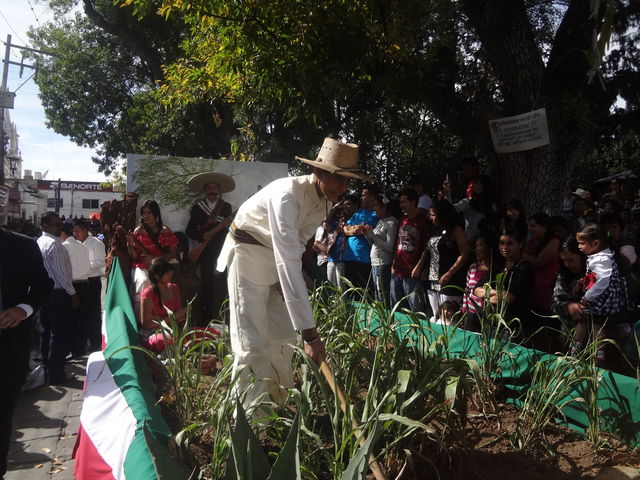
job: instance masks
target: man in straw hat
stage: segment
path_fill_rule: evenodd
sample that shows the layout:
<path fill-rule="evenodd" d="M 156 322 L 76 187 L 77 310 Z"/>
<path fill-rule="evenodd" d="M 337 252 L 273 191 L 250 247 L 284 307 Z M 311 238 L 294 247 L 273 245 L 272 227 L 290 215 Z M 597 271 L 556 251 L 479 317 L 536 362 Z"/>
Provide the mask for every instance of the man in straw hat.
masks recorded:
<path fill-rule="evenodd" d="M 295 158 L 314 167 L 312 175 L 282 178 L 274 181 L 249 198 L 238 210 L 218 262 L 218 271 L 228 266 L 231 346 L 235 355 L 234 372 L 239 374 L 237 389 L 241 393 L 246 391 L 245 405 L 249 406 L 253 400 L 268 392 L 277 402 L 284 399 L 282 387 L 288 388 L 294 384 L 291 363 L 293 351 L 291 345 L 297 342 L 296 330 L 302 334 L 305 350 L 316 363 L 320 363 L 325 356 L 324 345 L 318 334 L 302 273 L 301 258 L 308 240 L 312 237 L 330 208 L 330 202 L 336 202 L 346 190 L 350 178 L 366 179 L 358 165 L 358 146 L 326 138 L 315 160 Z M 256 378 L 254 385 L 249 390 L 249 368 Z"/>
<path fill-rule="evenodd" d="M 235 181 L 228 175 L 216 172 L 208 172 L 195 175 L 188 180 L 187 184 L 191 190 L 204 193 L 204 198 L 191 207 L 190 216 L 186 231 L 188 237 L 198 243 L 190 253 L 190 258 L 200 264 L 201 291 L 200 295 L 202 322 L 207 323 L 218 316 L 220 307 L 226 295 L 226 283 L 224 274 L 216 272 L 216 263 L 232 218 L 232 206 L 222 198 L 222 194 L 235 190 Z"/>

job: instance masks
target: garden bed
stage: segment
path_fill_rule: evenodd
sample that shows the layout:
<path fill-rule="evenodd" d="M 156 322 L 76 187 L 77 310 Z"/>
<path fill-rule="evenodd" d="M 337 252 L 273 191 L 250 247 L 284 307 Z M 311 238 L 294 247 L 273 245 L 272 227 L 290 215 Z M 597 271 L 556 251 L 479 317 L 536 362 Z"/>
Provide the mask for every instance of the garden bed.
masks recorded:
<path fill-rule="evenodd" d="M 139 361 L 146 356 L 125 346 L 136 345 L 135 323 L 124 287 L 117 291 L 112 273 L 107 313 L 108 346 L 106 356 L 114 378 L 124 393 L 140 391 L 136 398 L 147 406 L 139 412 L 135 439 L 147 441 L 150 479 L 163 477 L 161 460 L 169 456 L 154 445 L 158 440 L 185 467 L 182 476 L 174 472 L 168 478 L 187 478 L 194 467 L 200 478 L 227 478 L 228 469 L 254 468 L 267 451 L 262 468 L 266 473 L 252 478 L 267 480 L 268 470 L 287 457 L 292 466 L 299 465 L 302 478 L 354 480 L 366 475 L 367 455 L 374 453 L 388 478 L 462 478 L 468 479 L 591 478 L 610 465 L 639 466 L 640 458 L 635 448 L 639 435 L 638 381 L 597 369 L 587 351 L 583 358 L 549 356 L 501 341 L 504 332 L 492 330 L 492 336 L 471 336 L 462 331 L 430 325 L 417 316 L 391 315 L 378 305 L 361 306 L 345 303 L 339 295 L 316 292 L 314 310 L 337 382 L 345 392 L 348 408 L 343 411 L 317 366 L 302 354 L 295 357 L 296 384 L 285 407 L 275 407 L 270 418 L 243 426 L 244 413 L 233 418 L 237 405 L 232 382 L 228 338 L 217 339 L 186 347 L 180 337 L 168 347 L 165 363 Z M 216 355 L 220 367 L 213 376 L 203 372 L 202 355 Z M 252 429 L 262 441 L 249 440 Z M 144 430 L 147 425 L 157 425 L 150 432 Z M 290 474 L 274 478 L 296 478 Z M 362 426 L 355 431 L 354 421 Z M 134 373 L 127 365 L 135 364 Z"/>
<path fill-rule="evenodd" d="M 359 443 L 352 427 L 354 417 L 362 424 L 365 436 L 380 435 L 372 449 L 388 478 L 531 479 L 592 478 L 610 466 L 640 467 L 640 455 L 635 447 L 638 441 L 637 380 L 596 369 L 587 356 L 581 359 L 555 357 L 507 343 L 491 345 L 493 357 L 486 352 L 481 336 L 428 324 L 418 318 L 399 314 L 385 317 L 383 310 L 347 306 L 335 299 L 316 307 L 316 314 L 332 321 L 319 321 L 332 366 L 352 408 L 343 413 L 318 370 L 301 356 L 297 360 L 296 387 L 287 408 L 280 408 L 270 420 L 253 425 L 273 463 L 288 434 L 295 411 L 301 410 L 300 459 L 303 478 L 325 480 L 343 478 L 351 459 L 358 454 Z M 224 470 L 227 457 L 214 459 L 215 453 L 229 455 L 229 449 L 219 443 L 232 429 L 227 419 L 199 416 L 200 428 L 191 423 L 191 437 L 183 453 L 208 478 L 217 478 Z M 203 392 L 215 387 L 224 395 L 228 386 L 230 365 L 226 365 L 221 383 L 214 377 L 202 384 Z M 494 362 L 491 371 L 482 369 L 483 361 Z"/>
<path fill-rule="evenodd" d="M 600 446 L 595 445 L 573 430 L 563 426 L 551 424 L 546 427 L 544 433 L 548 442 L 548 449 L 540 447 L 529 451 L 515 451 L 509 437 L 514 430 L 519 412 L 515 406 L 501 403 L 499 416 L 486 416 L 478 412 L 469 415 L 468 422 L 461 437 L 453 441 L 446 451 L 441 450 L 438 444 L 427 437 L 418 434 L 412 439 L 410 452 L 402 459 L 391 457 L 380 460 L 384 472 L 390 479 L 511 480 L 563 480 L 595 477 L 607 468 L 618 466 L 628 466 L 640 469 L 640 452 L 636 448 L 631 448 L 612 435 L 604 434 Z M 212 431 L 204 430 L 190 442 L 188 449 L 190 459 L 199 470 L 206 472 L 211 460 L 213 445 Z M 165 406 L 163 413 L 176 435 L 180 430 L 175 411 Z M 314 476 L 303 476 L 303 478 L 316 478 L 320 480 L 330 480 L 334 478 L 327 472 L 316 471 Z M 275 451 L 269 440 L 263 442 L 264 451 Z M 437 429 L 443 426 L 434 423 L 431 427 Z M 366 478 L 373 479 L 373 475 L 369 473 Z M 326 425 L 331 421 L 324 419 Z"/>

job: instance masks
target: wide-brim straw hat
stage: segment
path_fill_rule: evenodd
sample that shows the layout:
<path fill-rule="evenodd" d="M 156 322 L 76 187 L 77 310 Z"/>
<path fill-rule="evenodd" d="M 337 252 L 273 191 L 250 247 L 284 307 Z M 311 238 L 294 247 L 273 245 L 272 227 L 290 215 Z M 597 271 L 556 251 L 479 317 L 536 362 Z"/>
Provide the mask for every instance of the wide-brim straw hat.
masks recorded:
<path fill-rule="evenodd" d="M 587 192 L 585 189 L 581 188 L 577 188 L 576 191 L 572 192 L 573 195 L 582 199 L 586 199 L 587 193 Z"/>
<path fill-rule="evenodd" d="M 192 176 L 187 182 L 188 187 L 194 191 L 201 192 L 206 184 L 213 182 L 219 184 L 222 193 L 226 193 L 235 190 L 235 182 L 232 177 L 223 173 L 215 172 L 206 172 Z"/>
<path fill-rule="evenodd" d="M 358 145 L 350 143 L 344 143 L 326 136 L 318 154 L 316 160 L 312 160 L 296 156 L 296 159 L 313 167 L 328 171 L 332 173 L 351 178 L 359 179 L 367 181 L 372 181 L 372 179 L 364 174 L 359 165 L 358 157 L 359 149 Z"/>

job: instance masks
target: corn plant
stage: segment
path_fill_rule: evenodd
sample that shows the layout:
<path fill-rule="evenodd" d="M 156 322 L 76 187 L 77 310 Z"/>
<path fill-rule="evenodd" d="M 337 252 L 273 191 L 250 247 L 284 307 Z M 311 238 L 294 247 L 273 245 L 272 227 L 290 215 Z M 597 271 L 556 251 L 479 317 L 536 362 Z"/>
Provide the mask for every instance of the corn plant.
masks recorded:
<path fill-rule="evenodd" d="M 227 459 L 224 480 L 275 480 L 286 479 L 301 480 L 299 461 L 298 442 L 300 419 L 300 410 L 295 416 L 286 440 L 272 468 L 267 456 L 261 446 L 258 439 L 249 424 L 240 398 L 236 398 L 236 415 L 235 428 L 231 429 L 230 436 L 231 448 Z"/>
<path fill-rule="evenodd" d="M 174 438 L 177 454 L 184 461 L 189 461 L 189 446 L 195 437 L 206 432 L 211 447 L 211 462 L 206 469 L 211 478 L 220 478 L 225 468 L 225 460 L 229 449 L 228 434 L 228 423 L 233 414 L 235 405 L 233 395 L 235 381 L 232 377 L 232 358 L 228 351 L 228 339 L 223 329 L 221 337 L 217 338 L 207 335 L 202 336 L 202 331 L 191 329 L 191 303 L 189 305 L 184 326 L 179 326 L 173 312 L 169 312 L 168 321 L 161 325 L 164 338 L 165 350 L 162 355 L 171 387 L 171 393 L 162 397 L 165 402 L 175 407 L 182 429 Z M 203 368 L 211 359 L 218 360 L 221 364 L 221 369 L 213 376 L 203 374 Z"/>
<path fill-rule="evenodd" d="M 509 319 L 507 315 L 508 302 L 507 297 L 508 285 L 504 285 L 504 277 L 497 280 L 493 286 L 489 283 L 484 284 L 485 298 L 489 300 L 492 287 L 496 292 L 496 303 L 492 304 L 486 299 L 482 308 L 477 307 L 477 314 L 480 325 L 480 331 L 478 337 L 478 348 L 475 354 L 483 381 L 478 384 L 482 387 L 478 389 L 483 404 L 490 405 L 495 411 L 496 405 L 495 390 L 502 377 L 502 370 L 514 361 L 513 354 L 505 347 L 516 338 L 520 329 L 520 321 L 516 319 Z"/>
<path fill-rule="evenodd" d="M 553 453 L 548 447 L 544 432 L 546 427 L 554 420 L 562 416 L 562 409 L 569 404 L 579 401 L 575 394 L 582 382 L 589 380 L 579 366 L 580 360 L 570 357 L 554 357 L 548 356 L 537 362 L 533 370 L 532 378 L 514 429 L 510 436 L 513 447 L 519 451 L 528 450 L 538 445 L 545 447 L 549 453 Z"/>
<path fill-rule="evenodd" d="M 303 355 L 301 396 L 304 400 L 301 409 L 308 411 L 303 417 L 302 431 L 315 443 L 315 451 L 327 455 L 326 441 L 316 434 L 314 419 L 323 418 L 323 411 L 328 416 L 331 428 L 331 450 L 324 462 L 335 478 L 339 478 L 348 460 L 355 454 L 359 444 L 359 438 L 353 427 L 354 418 L 362 427 L 362 431 L 371 432 L 372 426 L 380 421 L 380 439 L 375 450 L 382 456 L 402 458 L 418 434 L 428 438 L 442 449 L 448 448 L 445 439 L 461 432 L 466 422 L 467 403 L 471 393 L 483 380 L 478 363 L 473 360 L 457 358 L 461 353 L 451 351 L 451 339 L 455 332 L 453 326 L 440 334 L 433 331 L 423 315 L 408 313 L 401 324 L 394 314 L 396 309 L 388 311 L 380 301 L 352 306 L 344 303 L 338 293 L 326 296 L 314 296 L 314 303 L 317 323 L 336 376 L 343 387 L 349 406 L 343 413 L 338 402 L 328 390 L 320 372 L 313 362 Z M 443 435 L 436 431 L 430 424 L 444 424 Z"/>

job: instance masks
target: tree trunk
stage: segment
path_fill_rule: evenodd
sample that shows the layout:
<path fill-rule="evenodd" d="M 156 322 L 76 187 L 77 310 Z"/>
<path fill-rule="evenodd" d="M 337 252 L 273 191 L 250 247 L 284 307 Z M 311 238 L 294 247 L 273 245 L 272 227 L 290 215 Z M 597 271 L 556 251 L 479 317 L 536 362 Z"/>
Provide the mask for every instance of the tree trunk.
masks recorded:
<path fill-rule="evenodd" d="M 487 154 L 496 159 L 502 194 L 501 203 L 516 198 L 524 203 L 528 215 L 541 211 L 556 214 L 561 210 L 563 195 L 574 165 L 587 154 L 592 143 L 596 111 L 602 111 L 601 94 L 597 87 L 587 83 L 588 62 L 578 61 L 575 57 L 584 57 L 584 50 L 588 48 L 596 21 L 592 19 L 589 3 L 582 0 L 571 2 L 554 41 L 550 63 L 545 67 L 535 40 L 535 35 L 522 0 L 462 0 L 461 7 L 480 38 L 483 54 L 492 68 L 501 89 L 500 117 L 522 114 L 542 107 L 546 108 L 550 139 L 550 145 L 527 151 L 507 154 L 496 154 L 491 146 Z M 485 118 L 482 135 L 489 136 L 488 121 L 494 118 Z M 568 68 L 572 71 L 571 76 L 562 74 Z"/>

